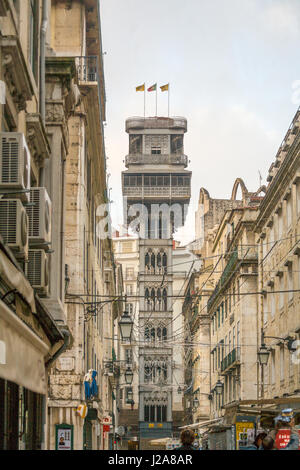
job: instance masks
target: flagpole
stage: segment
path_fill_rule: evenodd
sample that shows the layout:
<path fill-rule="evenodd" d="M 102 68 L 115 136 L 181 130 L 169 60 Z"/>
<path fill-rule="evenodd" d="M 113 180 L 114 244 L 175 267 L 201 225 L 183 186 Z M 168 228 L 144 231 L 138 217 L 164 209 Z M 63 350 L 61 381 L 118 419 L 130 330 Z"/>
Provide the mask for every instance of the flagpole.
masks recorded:
<path fill-rule="evenodd" d="M 170 82 L 168 85 L 168 119 L 170 116 Z"/>
<path fill-rule="evenodd" d="M 156 85 L 156 118 L 157 116 L 157 83 Z"/>

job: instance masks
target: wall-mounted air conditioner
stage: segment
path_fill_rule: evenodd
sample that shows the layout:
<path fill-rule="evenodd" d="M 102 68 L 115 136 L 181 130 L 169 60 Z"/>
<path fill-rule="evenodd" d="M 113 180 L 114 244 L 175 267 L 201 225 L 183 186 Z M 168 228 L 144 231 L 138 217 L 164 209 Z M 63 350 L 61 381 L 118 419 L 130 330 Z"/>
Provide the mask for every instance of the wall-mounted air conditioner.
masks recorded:
<path fill-rule="evenodd" d="M 30 196 L 29 192 L 21 192 L 30 190 L 30 172 L 31 160 L 30 153 L 27 146 L 24 134 L 13 132 L 0 132 L 0 188 L 1 192 L 15 190 L 19 191 L 13 196 L 19 198 L 23 201 L 27 202 L 30 200 Z"/>
<path fill-rule="evenodd" d="M 49 247 L 51 240 L 51 221 L 52 207 L 50 199 L 47 192 L 46 188 L 41 187 L 39 188 L 31 188 L 30 193 L 30 201 L 33 205 L 27 206 L 26 211 L 28 216 L 29 224 L 29 242 L 30 246 L 41 247 Z"/>
<path fill-rule="evenodd" d="M 14 251 L 17 256 L 27 259 L 28 253 L 28 220 L 26 212 L 20 200 L 18 199 L 0 199 L 0 233 L 5 243 Z"/>
<path fill-rule="evenodd" d="M 28 255 L 28 259 L 27 272 L 26 270 L 27 277 L 33 288 L 37 290 L 39 294 L 45 296 L 48 294 L 49 280 L 49 270 L 48 257 L 44 250 L 40 249 L 30 249 Z"/>

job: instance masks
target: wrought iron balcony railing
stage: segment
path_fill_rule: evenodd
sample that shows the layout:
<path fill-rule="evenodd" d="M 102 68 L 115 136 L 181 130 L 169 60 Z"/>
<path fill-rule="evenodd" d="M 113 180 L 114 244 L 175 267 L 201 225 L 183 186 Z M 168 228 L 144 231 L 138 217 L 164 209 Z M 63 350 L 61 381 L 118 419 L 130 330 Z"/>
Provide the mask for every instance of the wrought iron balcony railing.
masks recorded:
<path fill-rule="evenodd" d="M 240 360 L 240 347 L 237 347 L 233 349 L 232 350 L 221 362 L 221 372 L 223 372 L 230 367 Z"/>
<path fill-rule="evenodd" d="M 94 82 L 99 83 L 98 60 L 97 56 L 82 56 L 76 58 L 76 63 L 77 71 L 79 82 L 83 82 L 88 83 Z"/>

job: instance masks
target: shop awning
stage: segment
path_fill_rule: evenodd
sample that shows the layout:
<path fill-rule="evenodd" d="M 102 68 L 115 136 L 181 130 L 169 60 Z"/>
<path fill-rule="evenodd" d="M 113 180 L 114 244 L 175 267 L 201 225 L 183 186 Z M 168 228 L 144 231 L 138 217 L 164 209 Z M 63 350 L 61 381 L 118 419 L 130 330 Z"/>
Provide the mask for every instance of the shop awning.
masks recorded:
<path fill-rule="evenodd" d="M 34 291 L 29 282 L 26 278 L 24 274 L 19 270 L 2 250 L 0 250 L 0 276 L 8 286 L 20 293 L 24 299 L 28 303 L 31 308 L 33 313 L 36 313 L 36 308 L 34 296 Z"/>
<path fill-rule="evenodd" d="M 219 418 L 217 419 L 210 420 L 206 421 L 203 421 L 198 423 L 194 423 L 190 425 L 182 426 L 184 427 L 179 427 L 179 429 L 195 429 L 208 426 L 211 424 L 222 421 L 223 419 L 224 418 Z"/>
<path fill-rule="evenodd" d="M 47 387 L 44 358 L 50 350 L 49 346 L 40 339 L 23 321 L 18 318 L 16 314 L 9 309 L 5 303 L 0 300 L 0 376 L 1 378 L 15 383 L 39 394 L 46 394 Z"/>

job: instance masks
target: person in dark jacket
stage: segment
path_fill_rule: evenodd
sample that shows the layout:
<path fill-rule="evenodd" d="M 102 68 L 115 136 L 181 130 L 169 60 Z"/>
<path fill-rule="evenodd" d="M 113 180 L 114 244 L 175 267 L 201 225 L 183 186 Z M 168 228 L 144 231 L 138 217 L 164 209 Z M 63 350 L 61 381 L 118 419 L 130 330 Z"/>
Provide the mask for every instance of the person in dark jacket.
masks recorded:
<path fill-rule="evenodd" d="M 267 436 L 267 433 L 263 432 L 262 432 L 257 435 L 253 444 L 246 446 L 240 447 L 240 450 L 261 450 L 262 448 L 262 443 L 263 439 Z"/>
<path fill-rule="evenodd" d="M 193 431 L 190 429 L 186 429 L 181 432 L 180 438 L 182 445 L 176 450 L 198 450 L 192 445 L 195 439 L 195 435 Z"/>

